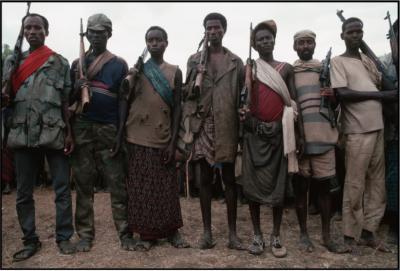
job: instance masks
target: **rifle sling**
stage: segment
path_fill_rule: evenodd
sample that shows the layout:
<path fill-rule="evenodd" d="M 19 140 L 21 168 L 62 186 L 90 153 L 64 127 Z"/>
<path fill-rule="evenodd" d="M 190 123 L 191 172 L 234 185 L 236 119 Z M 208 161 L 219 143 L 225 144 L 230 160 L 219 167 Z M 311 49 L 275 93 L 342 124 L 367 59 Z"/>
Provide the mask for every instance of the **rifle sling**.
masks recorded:
<path fill-rule="evenodd" d="M 107 50 L 101 54 L 95 58 L 95 59 L 89 66 L 87 72 L 87 78 L 88 80 L 92 80 L 96 75 L 108 61 L 110 61 L 115 55 L 110 52 Z"/>

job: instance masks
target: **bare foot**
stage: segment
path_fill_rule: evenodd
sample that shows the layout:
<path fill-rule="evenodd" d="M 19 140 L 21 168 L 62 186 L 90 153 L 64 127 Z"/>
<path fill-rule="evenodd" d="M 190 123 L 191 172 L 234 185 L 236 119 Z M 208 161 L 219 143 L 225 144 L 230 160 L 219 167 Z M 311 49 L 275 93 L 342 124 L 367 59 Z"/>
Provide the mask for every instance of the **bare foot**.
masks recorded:
<path fill-rule="evenodd" d="M 299 241 L 300 249 L 305 252 L 309 252 L 309 253 L 313 252 L 315 248 L 313 244 L 309 238 L 310 237 L 306 234 L 301 234 Z"/>

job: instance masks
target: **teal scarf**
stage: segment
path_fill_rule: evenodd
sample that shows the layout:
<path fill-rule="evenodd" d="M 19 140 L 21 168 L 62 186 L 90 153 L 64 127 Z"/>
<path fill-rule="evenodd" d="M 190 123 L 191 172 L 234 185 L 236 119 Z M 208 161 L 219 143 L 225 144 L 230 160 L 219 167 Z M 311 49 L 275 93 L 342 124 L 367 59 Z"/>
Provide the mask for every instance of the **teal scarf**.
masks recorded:
<path fill-rule="evenodd" d="M 159 67 L 154 61 L 154 60 L 150 58 L 144 65 L 143 70 L 144 74 L 158 94 L 160 95 L 164 102 L 172 108 L 174 104 L 173 92 L 170 87 L 169 83 L 163 74 Z"/>

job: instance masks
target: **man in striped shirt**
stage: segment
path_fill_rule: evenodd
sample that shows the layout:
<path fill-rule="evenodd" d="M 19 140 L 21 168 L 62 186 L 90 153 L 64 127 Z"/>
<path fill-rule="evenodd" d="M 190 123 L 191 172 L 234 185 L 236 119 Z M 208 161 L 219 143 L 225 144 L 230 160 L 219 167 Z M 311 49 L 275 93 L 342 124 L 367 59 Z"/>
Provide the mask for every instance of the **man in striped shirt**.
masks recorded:
<path fill-rule="evenodd" d="M 318 198 L 321 211 L 322 233 L 323 244 L 330 252 L 340 252 L 337 246 L 330 237 L 330 219 L 331 215 L 330 190 L 330 182 L 336 177 L 335 164 L 335 145 L 338 139 L 338 131 L 326 116 L 320 113 L 320 108 L 323 95 L 329 95 L 324 99 L 329 99 L 328 96 L 332 96 L 332 90 L 320 88 L 319 77 L 322 65 L 320 61 L 312 58 L 316 44 L 315 42 L 316 34 L 309 30 L 298 31 L 294 36 L 294 49 L 297 53 L 300 59 L 294 62 L 295 81 L 299 110 L 302 116 L 305 138 L 304 154 L 299 161 L 299 177 L 294 179 L 293 184 L 296 200 L 296 211 L 300 228 L 300 247 L 307 252 L 311 252 L 315 249 L 308 235 L 306 221 L 307 223 L 307 193 L 311 179 L 316 187 L 318 192 Z"/>

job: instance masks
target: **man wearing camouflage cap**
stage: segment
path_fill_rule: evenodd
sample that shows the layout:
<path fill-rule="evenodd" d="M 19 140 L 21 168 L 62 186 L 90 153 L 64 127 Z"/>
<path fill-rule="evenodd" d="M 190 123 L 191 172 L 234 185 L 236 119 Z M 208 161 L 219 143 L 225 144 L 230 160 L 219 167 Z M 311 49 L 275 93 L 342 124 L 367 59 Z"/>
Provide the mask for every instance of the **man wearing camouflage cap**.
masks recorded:
<path fill-rule="evenodd" d="M 304 30 L 297 32 L 294 36 L 294 43 L 293 47 L 300 59 L 296 60 L 293 65 L 295 76 L 296 95 L 303 121 L 303 127 L 305 138 L 304 154 L 299 160 L 299 176 L 293 179 L 293 184 L 296 200 L 296 211 L 300 228 L 300 245 L 303 251 L 312 252 L 315 247 L 309 238 L 307 230 L 307 192 L 309 188 L 311 179 L 314 180 L 312 184 L 316 186 L 321 213 L 323 245 L 331 252 L 342 252 L 330 237 L 331 202 L 330 197 L 331 183 L 337 183 L 336 179 L 335 160 L 335 146 L 338 140 L 338 132 L 335 126 L 335 120 L 331 108 L 327 108 L 334 104 L 328 101 L 332 98 L 332 89 L 326 88 L 321 88 L 319 79 L 322 67 L 321 61 L 312 58 L 316 44 L 315 42 L 316 34 L 310 30 Z"/>
<path fill-rule="evenodd" d="M 126 75 L 128 70 L 127 63 L 121 58 L 114 55 L 106 49 L 107 43 L 112 34 L 112 21 L 103 14 L 94 14 L 88 19 L 86 36 L 90 44 L 90 49 L 86 54 L 85 61 L 87 68 L 86 78 L 77 80 L 78 68 L 78 60 L 74 61 L 71 68 L 71 79 L 74 85 L 74 91 L 71 96 L 70 102 L 71 104 L 80 99 L 82 86 L 88 86 L 91 94 L 90 102 L 84 112 L 76 115 L 73 126 L 73 130 L 76 142 L 76 147 L 71 158 L 71 162 L 76 182 L 76 207 L 75 220 L 76 230 L 80 238 L 76 249 L 81 252 L 90 250 L 95 234 L 94 226 L 93 195 L 94 182 L 99 175 L 108 182 L 110 191 L 113 219 L 118 232 L 122 247 L 126 250 L 134 250 L 134 243 L 131 234 L 128 230 L 127 217 L 127 196 L 125 184 L 125 174 L 124 155 L 123 151 L 113 151 L 117 130 L 120 93 L 119 92 L 121 82 Z"/>

